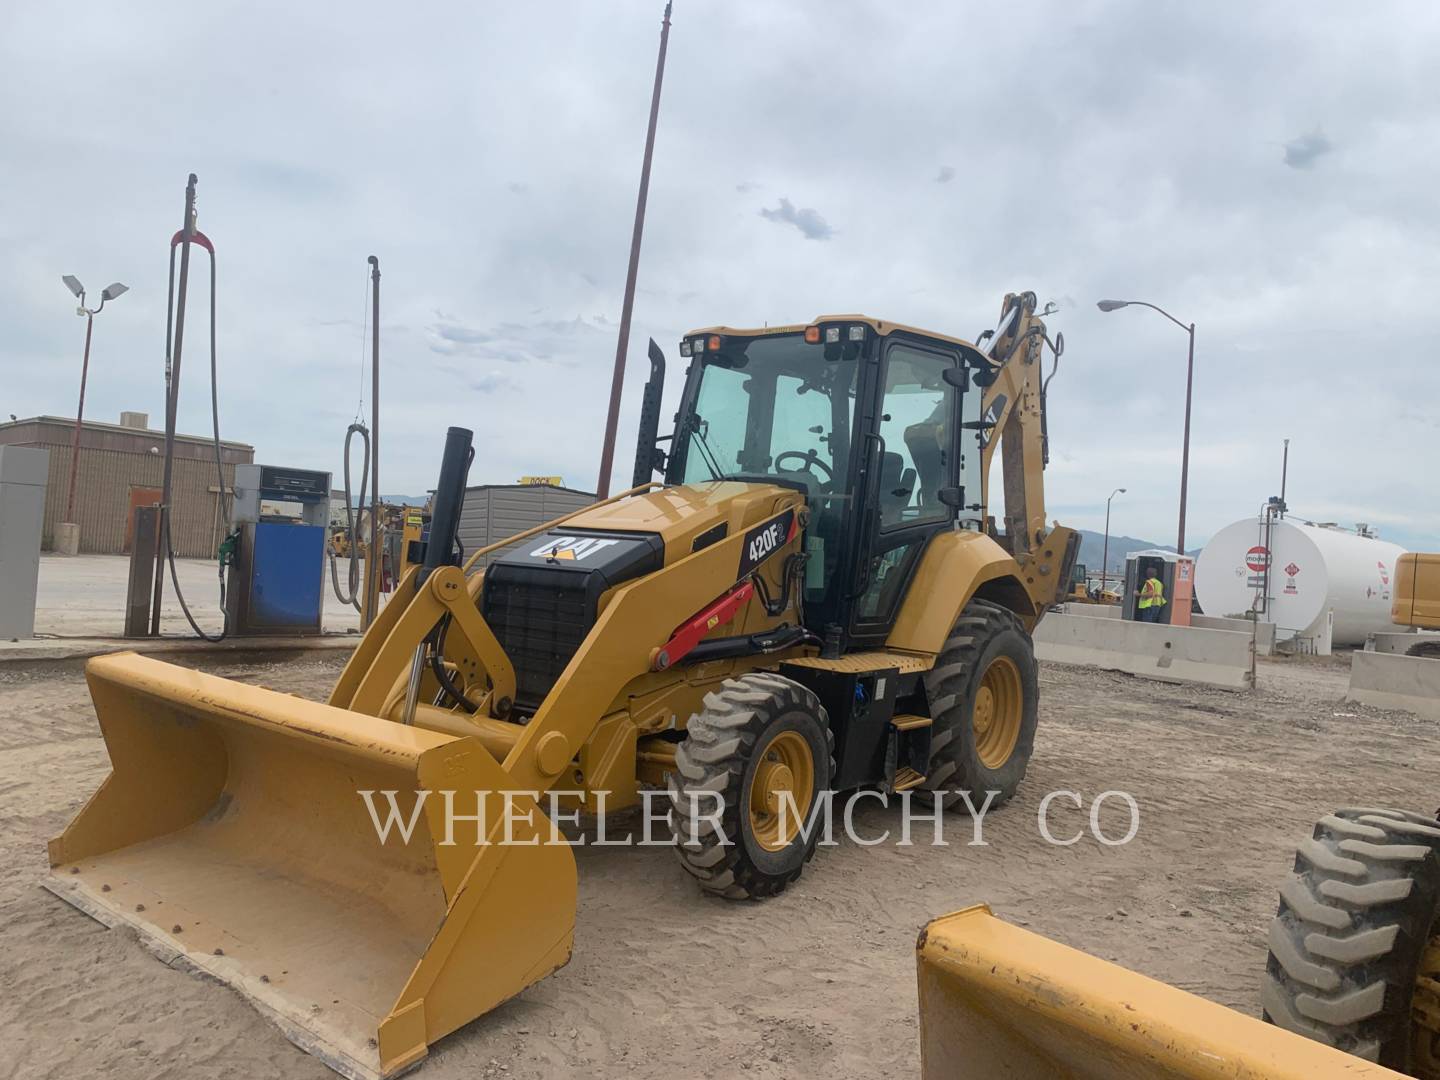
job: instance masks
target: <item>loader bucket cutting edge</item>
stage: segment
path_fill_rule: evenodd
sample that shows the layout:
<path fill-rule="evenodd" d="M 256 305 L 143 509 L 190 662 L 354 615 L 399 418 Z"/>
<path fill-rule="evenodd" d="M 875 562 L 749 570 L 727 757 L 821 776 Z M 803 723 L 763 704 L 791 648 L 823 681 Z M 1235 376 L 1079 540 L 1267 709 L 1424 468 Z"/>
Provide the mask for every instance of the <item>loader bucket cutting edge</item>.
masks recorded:
<path fill-rule="evenodd" d="M 431 1044 L 567 963 L 573 938 L 577 871 L 569 847 L 549 842 L 549 821 L 526 796 L 512 796 L 511 843 L 499 843 L 508 775 L 477 740 L 406 726 L 124 653 L 91 659 L 85 671 L 113 771 L 50 849 L 49 890 L 109 926 L 128 925 L 167 962 L 180 957 L 242 993 L 296 1044 L 352 1080 L 387 1078 L 421 1061 Z M 394 828 L 382 843 L 360 791 L 395 791 L 402 821 L 416 821 L 408 842 Z M 454 791 L 453 845 L 447 845 L 443 791 Z M 490 842 L 481 846 L 473 816 L 483 814 Z M 433 793 L 416 813 L 417 790 Z M 389 814 L 383 795 L 376 797 L 382 821 Z"/>

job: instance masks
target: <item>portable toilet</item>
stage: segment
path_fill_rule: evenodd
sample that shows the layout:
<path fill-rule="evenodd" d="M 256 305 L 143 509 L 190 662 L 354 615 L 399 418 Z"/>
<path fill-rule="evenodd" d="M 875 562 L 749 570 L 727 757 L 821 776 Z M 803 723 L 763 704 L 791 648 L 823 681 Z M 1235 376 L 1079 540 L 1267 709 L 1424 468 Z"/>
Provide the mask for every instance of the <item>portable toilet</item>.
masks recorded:
<path fill-rule="evenodd" d="M 1138 620 L 1138 591 L 1152 568 L 1156 570 L 1163 587 L 1166 603 L 1162 609 L 1159 622 L 1175 625 L 1190 626 L 1193 598 L 1194 562 L 1192 557 L 1161 549 L 1152 549 L 1132 552 L 1126 557 L 1125 586 L 1121 602 L 1123 619 Z"/>

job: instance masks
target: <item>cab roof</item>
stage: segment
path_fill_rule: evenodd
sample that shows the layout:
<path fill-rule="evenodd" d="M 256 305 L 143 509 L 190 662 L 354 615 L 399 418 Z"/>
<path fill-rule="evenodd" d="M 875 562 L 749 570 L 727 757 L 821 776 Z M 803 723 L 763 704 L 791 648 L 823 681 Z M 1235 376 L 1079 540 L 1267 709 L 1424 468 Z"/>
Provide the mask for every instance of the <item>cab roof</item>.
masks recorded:
<path fill-rule="evenodd" d="M 969 340 L 861 314 L 829 314 L 817 317 L 808 323 L 756 328 L 738 328 L 723 326 L 714 326 L 696 329 L 682 335 L 682 340 L 704 335 L 739 336 L 755 337 L 788 333 L 802 333 L 808 326 L 841 324 L 846 325 L 860 323 L 868 326 L 878 335 L 885 336 L 895 333 L 905 333 L 946 343 L 965 346 L 975 350 L 976 344 Z"/>

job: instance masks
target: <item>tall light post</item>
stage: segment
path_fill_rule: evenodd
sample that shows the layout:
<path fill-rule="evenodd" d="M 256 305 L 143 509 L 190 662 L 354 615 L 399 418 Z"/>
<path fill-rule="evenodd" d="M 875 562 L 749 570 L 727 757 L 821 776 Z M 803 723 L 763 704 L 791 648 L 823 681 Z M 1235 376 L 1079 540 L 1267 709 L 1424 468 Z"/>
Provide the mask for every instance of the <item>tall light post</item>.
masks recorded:
<path fill-rule="evenodd" d="M 57 528 L 56 547 L 62 554 L 78 554 L 79 530 L 75 518 L 75 502 L 79 451 L 82 428 L 84 399 L 88 373 L 88 366 L 93 330 L 93 317 L 103 309 L 106 302 L 117 298 L 128 290 L 127 286 L 116 281 L 102 291 L 100 304 L 92 310 L 85 305 L 86 290 L 74 275 L 63 275 L 62 281 L 77 299 L 76 315 L 86 318 L 87 324 L 82 363 L 82 375 L 73 436 L 65 519 Z"/>
<path fill-rule="evenodd" d="M 668 41 L 672 3 L 668 0 L 664 10 L 640 180 L 620 321 L 610 397 L 596 491 L 601 500 L 608 498 L 620 407 L 648 193 Z"/>
<path fill-rule="evenodd" d="M 1185 554 L 1185 526 L 1188 484 L 1188 465 L 1190 440 L 1195 328 L 1195 323 L 1183 323 L 1158 306 L 1144 301 L 1101 300 L 1096 305 L 1103 312 L 1110 312 L 1129 306 L 1144 306 L 1156 311 L 1187 332 L 1189 340 L 1183 439 L 1182 448 L 1182 470 L 1180 491 L 1177 553 Z"/>
<path fill-rule="evenodd" d="M 1106 521 L 1102 552 L 1102 566 L 1101 599 L 1103 600 L 1108 578 L 1108 539 L 1110 528 L 1111 503 L 1116 494 L 1126 493 L 1126 488 L 1116 488 L 1107 499 Z"/>

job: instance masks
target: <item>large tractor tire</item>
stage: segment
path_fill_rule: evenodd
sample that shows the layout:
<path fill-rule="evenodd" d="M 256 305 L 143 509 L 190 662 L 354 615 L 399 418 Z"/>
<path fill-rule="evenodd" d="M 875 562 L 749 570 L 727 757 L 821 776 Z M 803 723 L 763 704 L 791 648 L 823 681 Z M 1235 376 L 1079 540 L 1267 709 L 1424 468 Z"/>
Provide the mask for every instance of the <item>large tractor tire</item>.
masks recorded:
<path fill-rule="evenodd" d="M 1025 774 L 1033 747 L 1038 714 L 1038 673 L 1031 638 L 1013 612 L 986 600 L 974 599 L 964 608 L 925 683 L 932 721 L 931 757 L 923 790 L 932 794 L 943 791 L 942 804 L 949 809 L 961 800 L 961 791 L 970 792 L 974 806 L 983 806 L 987 791 L 998 792 L 991 805 L 998 806 L 1014 795 Z"/>
<path fill-rule="evenodd" d="M 1351 808 L 1323 817 L 1297 853 L 1294 877 L 1281 888 L 1279 910 L 1270 927 L 1267 967 L 1261 994 L 1264 1020 L 1378 1064 L 1430 1080 L 1440 1079 L 1440 938 L 1435 937 L 1440 909 L 1440 823 L 1435 818 L 1397 810 Z"/>
<path fill-rule="evenodd" d="M 774 673 L 757 672 L 724 681 L 720 689 L 705 695 L 703 710 L 688 722 L 687 735 L 676 752 L 677 772 L 670 775 L 671 821 L 680 862 L 704 890 L 731 899 L 761 899 L 778 894 L 798 877 L 813 854 L 820 828 L 807 829 L 811 807 L 827 792 L 834 772 L 833 738 L 825 711 L 811 690 Z M 791 792 L 798 822 L 787 812 L 782 793 Z"/>

